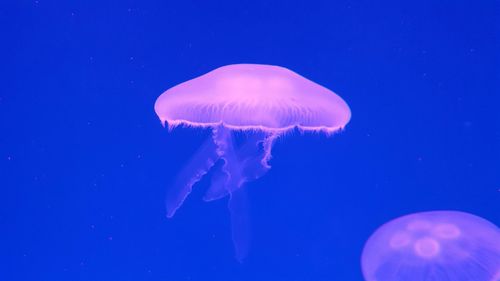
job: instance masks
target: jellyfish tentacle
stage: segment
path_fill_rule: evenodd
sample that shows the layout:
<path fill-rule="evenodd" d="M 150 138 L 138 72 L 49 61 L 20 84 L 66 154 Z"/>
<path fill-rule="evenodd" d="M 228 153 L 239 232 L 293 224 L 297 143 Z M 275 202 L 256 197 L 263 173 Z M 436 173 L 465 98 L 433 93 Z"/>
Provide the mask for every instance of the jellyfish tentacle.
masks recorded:
<path fill-rule="evenodd" d="M 211 184 L 204 197 L 204 201 L 210 201 L 222 198 L 239 188 L 246 182 L 254 180 L 265 174 L 270 168 L 268 162 L 271 157 L 271 147 L 277 135 L 260 132 L 256 132 L 251 135 L 243 146 L 235 148 L 233 136 L 230 130 L 222 125 L 213 128 L 213 135 L 200 148 L 178 175 L 173 185 L 167 193 L 166 203 L 167 211 L 167 217 L 173 217 L 177 210 L 191 192 L 193 187 L 215 164 L 221 158 L 224 162 L 221 168 L 214 171 Z"/>
<path fill-rule="evenodd" d="M 235 256 L 238 261 L 242 262 L 247 255 L 250 247 L 251 239 L 251 223 L 249 217 L 249 206 L 247 199 L 246 191 L 244 188 L 240 188 L 230 193 L 230 195 L 228 203 L 228 207 L 230 212 L 231 232 L 232 239 L 235 250 Z"/>
<path fill-rule="evenodd" d="M 215 164 L 220 157 L 217 151 L 217 147 L 212 138 L 208 138 L 208 140 L 199 148 L 197 152 L 189 161 L 178 175 L 174 183 L 167 192 L 166 201 L 167 217 L 169 218 L 173 217 L 178 208 L 179 208 L 187 197 L 191 192 L 193 187 Z"/>
<path fill-rule="evenodd" d="M 213 142 L 216 144 L 218 157 L 224 161 L 223 165 L 218 169 L 213 172 L 212 179 L 210 186 L 204 196 L 204 201 L 210 201 L 222 198 L 228 195 L 229 191 L 227 188 L 228 182 L 231 175 L 230 171 L 228 171 L 227 166 L 230 161 L 234 162 L 234 159 L 230 159 L 234 154 L 233 141 L 232 136 L 230 131 L 222 125 L 213 128 L 212 133 Z"/>
<path fill-rule="evenodd" d="M 229 194 L 228 190 L 226 189 L 227 175 L 221 168 L 217 169 L 214 169 L 211 181 L 210 186 L 204 195 L 203 198 L 204 201 L 208 202 L 216 200 L 223 198 Z"/>
<path fill-rule="evenodd" d="M 224 162 L 220 169 L 213 174 L 211 186 L 204 197 L 208 201 L 216 199 L 221 196 L 229 195 L 228 207 L 230 212 L 231 232 L 233 243 L 235 250 L 235 256 L 237 260 L 241 262 L 246 256 L 250 245 L 250 223 L 248 213 L 248 206 L 245 191 L 240 188 L 243 183 L 244 177 L 242 173 L 234 143 L 234 137 L 229 129 L 221 125 L 213 129 L 213 138 L 218 148 L 218 155 Z"/>
<path fill-rule="evenodd" d="M 210 187 L 205 194 L 204 200 L 209 201 L 218 199 L 229 195 L 228 207 L 230 212 L 230 216 L 232 231 L 232 238 L 234 245 L 236 254 L 236 258 L 240 261 L 247 255 L 250 243 L 250 222 L 248 214 L 248 205 L 246 197 L 246 192 L 243 186 L 246 182 L 254 180 L 264 175 L 270 168 L 268 162 L 271 156 L 271 149 L 273 142 L 277 135 L 259 131 L 253 132 L 247 136 L 243 145 L 236 147 L 234 135 L 229 129 L 221 125 L 213 128 L 213 138 L 214 142 L 217 146 L 217 152 L 220 158 L 224 162 L 221 166 L 212 176 L 212 182 Z"/>
<path fill-rule="evenodd" d="M 270 168 L 268 161 L 270 158 L 270 145 L 273 145 L 269 141 L 270 135 L 262 132 L 256 132 L 247 139 L 245 145 L 238 149 L 237 154 L 236 153 L 239 163 L 240 173 L 244 175 L 241 184 L 258 179 L 266 173 Z"/>
<path fill-rule="evenodd" d="M 271 150 L 275 140 L 279 137 L 279 133 L 274 133 L 270 134 L 264 139 L 262 143 L 264 152 L 264 155 L 261 161 L 261 164 L 269 170 L 272 167 L 269 165 L 269 161 L 270 161 L 272 157 Z"/>
<path fill-rule="evenodd" d="M 234 137 L 230 130 L 222 125 L 213 128 L 213 140 L 217 147 L 217 151 L 218 155 L 224 162 L 221 167 L 213 172 L 211 184 L 204 197 L 204 201 L 211 201 L 222 198 L 229 194 L 232 191 L 240 187 L 242 185 L 234 180 L 238 179 L 242 179 L 241 171 L 238 167 L 238 160 L 236 154 L 234 142 Z"/>
<path fill-rule="evenodd" d="M 221 168 L 214 171 L 212 178 L 212 182 L 204 197 L 204 201 L 213 201 L 224 197 L 233 191 L 243 186 L 246 182 L 258 179 L 266 173 L 270 168 L 268 162 L 271 157 L 271 149 L 273 142 L 277 135 L 261 132 L 255 132 L 249 136 L 244 145 L 238 148 L 235 147 L 233 135 L 229 132 L 227 128 L 218 128 L 214 129 L 214 142 L 219 146 L 219 156 L 224 162 Z"/>

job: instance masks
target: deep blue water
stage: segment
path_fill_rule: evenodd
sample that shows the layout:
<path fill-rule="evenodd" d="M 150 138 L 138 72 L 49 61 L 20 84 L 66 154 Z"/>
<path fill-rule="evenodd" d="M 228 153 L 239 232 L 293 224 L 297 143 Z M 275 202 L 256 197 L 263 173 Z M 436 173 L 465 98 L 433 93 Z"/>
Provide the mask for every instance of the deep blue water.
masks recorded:
<path fill-rule="evenodd" d="M 460 210 L 476 214 L 500 225 L 500 114 L 499 1 L 144 1 L 17 1 L 1 4 L 0 19 L 2 34 L 1 54 L 0 131 L 0 280 L 211 280 L 362 281 L 359 258 L 365 241 L 380 224 L 407 213 L 443 209 Z M 208 134 L 187 128 L 169 132 L 161 126 L 152 108 L 156 98 L 168 88 L 221 66 L 234 63 L 264 63 L 284 66 L 340 94 L 352 108 L 352 119 L 344 131 L 331 137 L 294 133 L 278 141 L 273 149 L 272 170 L 262 178 L 246 186 L 250 198 L 253 242 L 250 254 L 241 265 L 234 258 L 225 199 L 207 204 L 200 199 L 209 182 L 202 180 L 173 219 L 166 219 L 164 202 L 167 186 Z"/>

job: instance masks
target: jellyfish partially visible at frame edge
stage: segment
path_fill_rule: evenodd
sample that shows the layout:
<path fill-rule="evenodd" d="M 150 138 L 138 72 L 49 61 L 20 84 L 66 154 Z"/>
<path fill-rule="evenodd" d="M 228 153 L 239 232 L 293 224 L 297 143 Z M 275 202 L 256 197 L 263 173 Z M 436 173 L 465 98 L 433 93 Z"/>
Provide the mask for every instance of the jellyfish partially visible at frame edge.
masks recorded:
<path fill-rule="evenodd" d="M 381 226 L 367 241 L 362 254 L 361 262 L 363 274 L 366 281 L 442 281 L 500 281 L 500 229 L 492 223 L 475 215 L 457 211 L 432 211 L 412 214 L 395 219 Z"/>
<path fill-rule="evenodd" d="M 242 260 L 248 252 L 250 233 L 244 184 L 263 176 L 270 168 L 269 163 L 273 142 L 280 136 L 296 128 L 302 131 L 323 132 L 330 135 L 342 129 L 350 121 L 351 111 L 344 100 L 331 91 L 283 67 L 269 65 L 247 64 L 236 64 L 221 67 L 201 76 L 178 85 L 166 91 L 156 100 L 155 111 L 162 123 L 170 129 L 179 126 L 211 129 L 212 135 L 201 147 L 179 174 L 177 179 L 167 192 L 166 207 L 168 217 L 172 217 L 190 193 L 194 185 L 214 167 L 219 167 L 216 162 L 222 159 L 223 163 L 217 170 L 213 171 L 211 183 L 204 197 L 205 202 L 229 196 L 228 207 L 230 211 L 232 234 L 237 259 Z M 235 144 L 234 134 L 239 132 L 245 135 L 245 144 Z"/>

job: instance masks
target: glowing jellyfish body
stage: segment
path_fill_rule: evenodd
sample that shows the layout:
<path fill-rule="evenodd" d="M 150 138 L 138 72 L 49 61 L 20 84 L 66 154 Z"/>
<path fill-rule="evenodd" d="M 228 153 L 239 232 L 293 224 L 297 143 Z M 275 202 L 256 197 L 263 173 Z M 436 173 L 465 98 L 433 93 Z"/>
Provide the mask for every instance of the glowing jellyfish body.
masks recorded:
<path fill-rule="evenodd" d="M 166 202 L 168 217 L 172 217 L 191 191 L 192 187 L 221 159 L 224 163 L 219 170 L 213 171 L 212 182 L 203 199 L 209 201 L 229 196 L 229 207 L 231 215 L 232 235 L 238 259 L 244 258 L 248 249 L 248 219 L 246 215 L 245 195 L 241 188 L 244 183 L 259 178 L 269 170 L 268 160 L 270 159 L 273 141 L 280 135 L 296 127 L 305 131 L 320 131 L 331 134 L 344 127 L 350 119 L 350 109 L 342 99 L 331 91 L 283 67 L 267 65 L 247 64 L 238 64 L 221 67 L 201 76 L 173 87 L 162 94 L 155 103 L 155 110 L 160 120 L 170 128 L 182 125 L 198 128 L 211 128 L 213 137 L 207 141 L 181 172 L 175 184 L 169 189 Z M 246 143 L 236 145 L 234 141 L 234 130 L 246 133 Z"/>
<path fill-rule="evenodd" d="M 370 281 L 469 281 L 500 281 L 500 229 L 485 219 L 466 213 L 455 211 L 433 211 L 413 214 L 401 217 L 387 223 L 379 228 L 368 240 L 362 253 L 362 267 L 365 280 Z"/>

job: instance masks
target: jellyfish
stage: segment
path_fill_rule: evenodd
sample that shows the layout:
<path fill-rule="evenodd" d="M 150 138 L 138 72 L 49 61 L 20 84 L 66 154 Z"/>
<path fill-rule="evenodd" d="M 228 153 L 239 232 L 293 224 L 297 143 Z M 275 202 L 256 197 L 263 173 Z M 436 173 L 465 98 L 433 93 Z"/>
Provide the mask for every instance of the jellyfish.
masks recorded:
<path fill-rule="evenodd" d="M 361 261 L 363 274 L 366 281 L 443 281 L 500 281 L 500 230 L 497 226 L 482 218 L 471 214 L 457 211 L 431 211 L 407 215 L 388 222 L 379 228 L 367 241 L 363 251 Z"/>
<path fill-rule="evenodd" d="M 172 217 L 192 190 L 193 186 L 207 173 L 211 171 L 211 182 L 203 199 L 207 202 L 229 196 L 228 204 L 232 231 L 232 237 L 237 259 L 241 260 L 247 254 L 250 240 L 246 193 L 242 187 L 248 182 L 258 179 L 270 169 L 269 161 L 274 140 L 297 127 L 301 131 L 323 132 L 330 136 L 344 127 L 350 119 L 350 109 L 343 99 L 331 91 L 283 67 L 269 65 L 249 64 L 236 64 L 220 67 L 210 72 L 169 89 L 159 96 L 155 104 L 155 111 L 163 125 L 171 129 L 181 125 L 195 129 L 207 128 L 211 130 L 211 136 L 183 168 L 167 193 L 166 203 L 167 217 Z M 235 138 L 237 134 L 243 134 L 243 140 Z M 223 165 L 215 165 L 217 161 L 222 161 Z"/>

